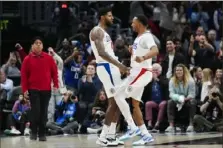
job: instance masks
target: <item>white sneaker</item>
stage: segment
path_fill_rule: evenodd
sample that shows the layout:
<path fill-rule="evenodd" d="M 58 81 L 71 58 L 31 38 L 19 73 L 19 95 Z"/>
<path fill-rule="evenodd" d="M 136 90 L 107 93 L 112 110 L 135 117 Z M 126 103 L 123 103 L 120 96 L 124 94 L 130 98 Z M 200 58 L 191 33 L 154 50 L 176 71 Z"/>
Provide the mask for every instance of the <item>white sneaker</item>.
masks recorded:
<path fill-rule="evenodd" d="M 116 138 L 116 143 L 117 141 L 118 145 L 124 145 L 124 141 L 120 141 L 119 138 Z"/>
<path fill-rule="evenodd" d="M 14 128 L 12 130 L 11 128 L 10 134 L 20 135 L 22 133 L 20 131 Z"/>
<path fill-rule="evenodd" d="M 102 131 L 102 127 L 96 128 L 97 129 L 92 128 L 88 127 L 90 128 L 87 128 L 87 133 L 90 134 L 97 134 L 101 129 Z"/>
<path fill-rule="evenodd" d="M 139 145 L 145 145 L 154 141 L 153 137 L 148 135 L 143 135 L 140 140 L 139 140 L 135 142 L 133 142 L 133 145 L 136 145 L 134 146 Z"/>
<path fill-rule="evenodd" d="M 29 136 L 30 134 L 30 129 L 29 128 L 25 128 L 24 132 L 24 136 Z"/>
<path fill-rule="evenodd" d="M 175 131 L 174 127 L 172 126 L 168 126 L 166 130 L 164 131 L 170 133 L 174 133 Z"/>
<path fill-rule="evenodd" d="M 192 126 L 188 126 L 187 130 L 185 131 L 188 132 L 194 132 L 194 127 Z"/>
<path fill-rule="evenodd" d="M 96 142 L 96 144 L 100 145 L 101 146 L 118 146 L 117 142 L 113 140 L 114 141 L 110 141 L 104 138 L 98 138 Z"/>
<path fill-rule="evenodd" d="M 139 135 L 141 134 L 141 132 L 139 128 L 137 128 L 134 130 L 129 129 L 124 135 L 119 138 L 120 141 L 124 141 Z"/>

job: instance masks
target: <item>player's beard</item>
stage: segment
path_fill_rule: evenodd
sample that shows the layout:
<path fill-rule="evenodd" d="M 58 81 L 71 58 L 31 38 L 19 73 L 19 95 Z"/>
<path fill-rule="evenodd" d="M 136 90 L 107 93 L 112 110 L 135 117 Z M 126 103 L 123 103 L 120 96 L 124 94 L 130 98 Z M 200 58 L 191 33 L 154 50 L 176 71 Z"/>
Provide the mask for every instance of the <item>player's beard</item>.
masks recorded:
<path fill-rule="evenodd" d="M 107 27 L 113 26 L 111 25 L 114 24 L 108 21 L 105 22 L 107 23 L 105 23 Z"/>

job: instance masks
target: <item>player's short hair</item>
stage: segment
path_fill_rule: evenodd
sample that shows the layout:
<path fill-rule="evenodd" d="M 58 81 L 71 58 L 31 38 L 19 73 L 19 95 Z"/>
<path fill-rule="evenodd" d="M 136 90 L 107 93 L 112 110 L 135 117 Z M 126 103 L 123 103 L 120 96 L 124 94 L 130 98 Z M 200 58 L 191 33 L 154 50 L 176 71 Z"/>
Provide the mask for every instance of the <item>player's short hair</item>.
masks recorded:
<path fill-rule="evenodd" d="M 102 16 L 103 16 L 107 14 L 107 13 L 112 11 L 112 6 L 108 6 L 106 7 L 100 8 L 98 14 L 99 20 L 101 17 Z"/>
<path fill-rule="evenodd" d="M 175 45 L 175 39 L 173 37 L 169 36 L 166 38 L 166 42 L 168 41 L 172 41 Z"/>
<path fill-rule="evenodd" d="M 143 26 L 148 27 L 148 18 L 144 15 L 141 14 L 136 16 L 135 15 L 134 19 L 137 19 Z"/>

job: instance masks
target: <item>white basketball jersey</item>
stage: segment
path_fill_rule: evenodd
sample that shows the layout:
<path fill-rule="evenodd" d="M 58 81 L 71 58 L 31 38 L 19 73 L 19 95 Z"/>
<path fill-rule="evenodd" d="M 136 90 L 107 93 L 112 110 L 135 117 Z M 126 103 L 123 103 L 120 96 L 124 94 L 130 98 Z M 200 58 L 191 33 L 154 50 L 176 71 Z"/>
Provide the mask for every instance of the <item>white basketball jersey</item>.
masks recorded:
<path fill-rule="evenodd" d="M 116 57 L 113 49 L 113 43 L 109 35 L 105 30 L 98 26 L 96 26 L 95 28 L 94 26 L 94 30 L 96 28 L 100 28 L 104 33 L 103 43 L 105 48 L 105 52 L 107 52 L 107 54 L 108 54 L 113 58 L 117 60 L 118 60 L 118 57 Z M 96 59 L 97 64 L 98 63 L 102 63 L 103 62 L 107 63 L 109 61 L 104 60 L 103 58 L 99 56 L 98 51 L 95 45 L 95 42 L 91 40 L 91 32 L 90 34 L 90 42 L 92 50 Z"/>
<path fill-rule="evenodd" d="M 150 51 L 151 47 L 156 46 L 155 42 L 153 38 L 153 36 L 150 31 L 146 31 L 146 32 L 139 36 L 135 39 L 133 45 L 132 44 L 132 49 L 131 66 L 133 68 L 152 68 L 152 58 L 144 61 L 140 63 L 137 63 L 135 60 L 136 56 L 144 56 Z"/>

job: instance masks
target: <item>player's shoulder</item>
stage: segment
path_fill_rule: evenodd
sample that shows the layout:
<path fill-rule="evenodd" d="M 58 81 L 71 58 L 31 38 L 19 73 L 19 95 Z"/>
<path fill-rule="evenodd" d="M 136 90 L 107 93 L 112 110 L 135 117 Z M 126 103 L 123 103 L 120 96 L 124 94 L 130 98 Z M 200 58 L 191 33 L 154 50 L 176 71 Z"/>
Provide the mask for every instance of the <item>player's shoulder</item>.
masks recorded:
<path fill-rule="evenodd" d="M 152 31 L 146 31 L 143 35 L 144 37 L 148 37 L 149 36 L 150 37 L 154 35 L 150 32 Z"/>
<path fill-rule="evenodd" d="M 91 40 L 95 40 L 96 38 L 100 38 L 100 39 L 104 37 L 104 32 L 101 27 L 97 26 L 95 26 L 90 32 L 90 36 Z"/>

